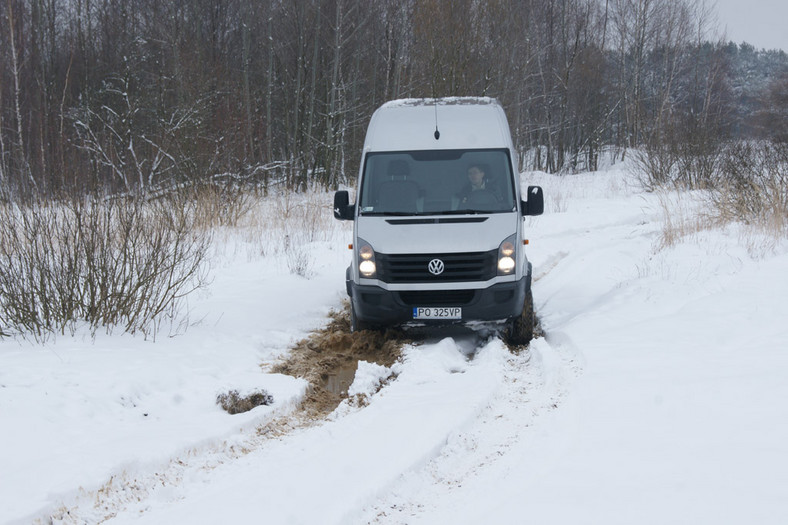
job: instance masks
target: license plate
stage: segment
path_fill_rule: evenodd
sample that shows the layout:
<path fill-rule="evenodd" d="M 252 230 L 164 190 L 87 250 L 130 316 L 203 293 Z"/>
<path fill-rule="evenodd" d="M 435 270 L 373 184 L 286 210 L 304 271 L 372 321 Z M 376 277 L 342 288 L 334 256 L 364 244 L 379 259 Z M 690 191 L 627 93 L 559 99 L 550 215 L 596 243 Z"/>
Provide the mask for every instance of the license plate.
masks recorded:
<path fill-rule="evenodd" d="M 413 319 L 423 320 L 430 319 L 462 319 L 461 307 L 413 307 Z"/>

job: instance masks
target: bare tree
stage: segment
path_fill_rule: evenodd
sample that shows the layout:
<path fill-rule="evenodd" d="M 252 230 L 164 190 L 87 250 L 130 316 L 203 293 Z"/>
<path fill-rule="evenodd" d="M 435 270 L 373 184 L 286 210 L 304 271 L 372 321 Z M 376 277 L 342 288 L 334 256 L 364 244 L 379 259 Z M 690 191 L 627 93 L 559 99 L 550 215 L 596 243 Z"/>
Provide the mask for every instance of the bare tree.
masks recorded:
<path fill-rule="evenodd" d="M 15 114 L 17 142 L 16 152 L 17 164 L 18 168 L 28 180 L 32 188 L 36 189 L 37 185 L 31 169 L 29 163 L 25 145 L 25 137 L 23 131 L 23 124 L 21 106 L 21 88 L 20 79 L 21 73 L 20 62 L 17 52 L 17 39 L 19 35 L 16 30 L 16 23 L 15 6 L 13 0 L 7 0 L 7 8 L 6 15 L 8 24 L 11 59 L 11 71 L 14 85 L 13 88 L 13 101 Z"/>
<path fill-rule="evenodd" d="M 725 92 L 728 77 L 715 40 L 710 14 L 703 0 L 293 0 L 195 0 L 189 3 L 151 0 L 0 0 L 0 178 L 9 186 L 55 192 L 59 187 L 97 185 L 113 179 L 119 188 L 167 184 L 169 178 L 194 180 L 229 173 L 265 185 L 281 183 L 298 190 L 313 182 L 331 187 L 354 176 L 366 124 L 373 109 L 389 98 L 470 95 L 496 96 L 506 108 L 523 165 L 556 172 L 592 168 L 605 145 L 626 149 L 652 143 L 681 142 L 690 129 L 722 134 L 730 102 Z M 113 110 L 118 116 L 112 127 L 124 139 L 108 149 Z M 113 161 L 99 161 L 98 142 Z M 128 103 L 115 91 L 122 80 Z M 747 110 L 737 109 L 736 118 L 743 121 Z"/>

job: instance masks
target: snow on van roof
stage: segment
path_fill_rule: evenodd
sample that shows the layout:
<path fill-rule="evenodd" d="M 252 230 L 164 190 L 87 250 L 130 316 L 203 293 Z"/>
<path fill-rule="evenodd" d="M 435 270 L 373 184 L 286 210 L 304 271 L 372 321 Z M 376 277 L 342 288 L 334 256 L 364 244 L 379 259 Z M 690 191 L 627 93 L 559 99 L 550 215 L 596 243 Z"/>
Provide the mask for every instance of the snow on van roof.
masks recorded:
<path fill-rule="evenodd" d="M 372 115 L 365 139 L 364 151 L 401 151 L 443 149 L 513 148 L 507 120 L 502 107 L 496 99 L 488 97 L 451 97 L 436 99 L 414 98 L 394 100 L 384 104 Z M 439 132 L 436 136 L 436 127 Z"/>
<path fill-rule="evenodd" d="M 445 97 L 443 98 L 408 98 L 392 100 L 383 104 L 379 109 L 388 108 L 410 106 L 428 106 L 437 105 L 459 105 L 472 104 L 476 105 L 499 104 L 497 99 L 489 97 Z"/>

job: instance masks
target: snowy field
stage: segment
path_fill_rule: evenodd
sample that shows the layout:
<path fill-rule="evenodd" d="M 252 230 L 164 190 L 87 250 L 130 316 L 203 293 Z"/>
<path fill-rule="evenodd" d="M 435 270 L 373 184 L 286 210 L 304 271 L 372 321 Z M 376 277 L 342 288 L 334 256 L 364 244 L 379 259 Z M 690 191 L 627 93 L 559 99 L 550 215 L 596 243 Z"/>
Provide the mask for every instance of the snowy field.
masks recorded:
<path fill-rule="evenodd" d="M 323 423 L 259 437 L 256 427 L 293 412 L 307 390 L 305 381 L 270 373 L 270 366 L 311 330 L 326 323 L 329 310 L 341 308 L 350 224 L 335 228 L 330 238 L 305 245 L 313 263 L 308 278 L 292 274 L 283 253 L 254 257 L 241 239 L 228 235 L 216 256 L 211 287 L 189 299 L 190 327 L 185 334 L 152 342 L 132 337 L 63 338 L 43 346 L 5 340 L 0 346 L 0 523 L 221 523 L 322 524 L 631 523 L 785 524 L 788 516 L 788 244 L 771 242 L 737 225 L 691 234 L 673 246 L 660 247 L 665 218 L 658 196 L 641 192 L 623 170 L 563 177 L 523 173 L 523 184 L 542 184 L 547 201 L 545 215 L 528 219 L 529 257 L 535 266 L 534 299 L 545 335 L 514 355 L 496 337 L 448 331 L 404 350 L 404 359 L 389 368 L 361 362 L 351 392 L 369 396 L 365 407 L 344 403 Z M 274 396 L 274 404 L 230 416 L 216 404 L 216 396 L 233 388 L 245 392 L 263 388 Z M 672 196 L 682 207 L 670 219 L 677 223 L 693 214 L 693 200 Z"/>

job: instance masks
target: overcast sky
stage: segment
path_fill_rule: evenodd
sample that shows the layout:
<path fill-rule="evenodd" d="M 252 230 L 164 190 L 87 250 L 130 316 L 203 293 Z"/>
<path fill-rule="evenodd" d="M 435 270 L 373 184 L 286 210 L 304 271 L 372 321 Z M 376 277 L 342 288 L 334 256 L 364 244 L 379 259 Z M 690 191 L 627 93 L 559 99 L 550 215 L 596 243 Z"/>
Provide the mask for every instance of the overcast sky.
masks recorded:
<path fill-rule="evenodd" d="M 764 48 L 768 49 L 779 48 L 788 52 L 788 0 L 716 0 L 720 29 L 726 30 L 727 39 L 739 43 L 746 41 L 759 49 Z"/>

